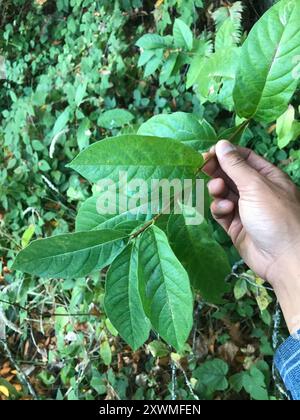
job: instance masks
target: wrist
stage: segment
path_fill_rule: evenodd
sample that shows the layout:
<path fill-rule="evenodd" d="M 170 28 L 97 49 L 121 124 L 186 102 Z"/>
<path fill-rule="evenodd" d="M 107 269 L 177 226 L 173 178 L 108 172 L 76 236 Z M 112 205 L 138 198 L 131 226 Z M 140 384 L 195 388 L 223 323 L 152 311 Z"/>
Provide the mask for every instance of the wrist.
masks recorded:
<path fill-rule="evenodd" d="M 286 284 L 288 277 L 294 280 L 299 279 L 300 273 L 300 233 L 298 238 L 296 242 L 292 243 L 278 256 L 274 260 L 270 265 L 267 270 L 265 279 L 275 288 L 280 288 L 285 282 Z"/>
<path fill-rule="evenodd" d="M 277 274 L 273 274 L 273 278 L 271 280 L 274 290 L 280 305 L 291 335 L 300 330 L 300 250 L 291 256 L 291 255 L 282 260 L 282 266 L 278 266 Z"/>

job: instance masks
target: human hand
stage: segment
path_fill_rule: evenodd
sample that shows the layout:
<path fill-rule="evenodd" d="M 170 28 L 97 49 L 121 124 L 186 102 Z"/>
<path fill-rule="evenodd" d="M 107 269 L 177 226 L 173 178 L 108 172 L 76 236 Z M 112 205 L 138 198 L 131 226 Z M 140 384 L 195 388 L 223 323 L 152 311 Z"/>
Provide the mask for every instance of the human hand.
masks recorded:
<path fill-rule="evenodd" d="M 227 232 L 247 265 L 258 275 L 272 284 L 278 297 L 282 297 L 282 305 L 290 308 L 292 295 L 297 294 L 298 298 L 295 307 L 300 308 L 300 191 L 297 188 L 286 174 L 248 149 L 236 147 L 227 141 L 220 141 L 209 154 L 211 158 L 203 169 L 212 179 L 207 186 L 214 199 L 210 208 L 214 218 Z M 291 327 L 291 318 L 299 317 L 299 309 L 288 315 Z"/>
<path fill-rule="evenodd" d="M 300 192 L 286 174 L 264 159 L 248 149 L 238 148 L 226 141 L 220 141 L 215 148 L 215 157 L 208 162 L 204 169 L 207 174 L 213 178 L 208 185 L 209 192 L 214 198 L 211 208 L 213 216 L 230 236 L 234 244 L 249 267 L 261 277 L 271 283 L 276 282 L 277 264 L 282 257 L 293 254 L 296 249 L 300 250 Z"/>

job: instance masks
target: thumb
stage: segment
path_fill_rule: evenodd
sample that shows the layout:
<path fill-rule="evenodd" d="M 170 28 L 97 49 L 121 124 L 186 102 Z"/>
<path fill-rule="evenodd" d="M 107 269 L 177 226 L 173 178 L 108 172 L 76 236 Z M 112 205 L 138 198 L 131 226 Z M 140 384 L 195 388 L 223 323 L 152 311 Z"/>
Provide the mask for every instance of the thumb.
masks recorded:
<path fill-rule="evenodd" d="M 257 172 L 251 167 L 233 144 L 226 140 L 221 140 L 216 144 L 215 149 L 216 155 L 219 163 L 222 169 L 231 180 L 235 183 L 237 187 L 242 186 L 245 184 L 248 184 L 251 179 L 250 177 L 256 176 Z"/>

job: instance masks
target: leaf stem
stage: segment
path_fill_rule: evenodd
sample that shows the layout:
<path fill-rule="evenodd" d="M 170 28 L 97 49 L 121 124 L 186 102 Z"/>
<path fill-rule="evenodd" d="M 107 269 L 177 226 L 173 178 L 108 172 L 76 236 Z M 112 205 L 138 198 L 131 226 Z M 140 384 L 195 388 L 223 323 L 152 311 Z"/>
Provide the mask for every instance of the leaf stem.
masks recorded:
<path fill-rule="evenodd" d="M 137 231 L 130 236 L 130 239 L 134 239 L 135 238 L 145 231 L 148 227 L 155 223 L 162 214 L 163 213 L 159 213 L 155 216 L 149 221 L 144 225 Z"/>
<path fill-rule="evenodd" d="M 250 121 L 250 119 L 246 120 L 245 120 L 237 129 L 227 140 L 230 142 L 232 142 L 235 138 L 237 136 L 249 125 Z M 203 168 L 215 155 L 212 152 L 204 161 L 202 165 L 198 168 L 196 174 L 198 174 Z"/>

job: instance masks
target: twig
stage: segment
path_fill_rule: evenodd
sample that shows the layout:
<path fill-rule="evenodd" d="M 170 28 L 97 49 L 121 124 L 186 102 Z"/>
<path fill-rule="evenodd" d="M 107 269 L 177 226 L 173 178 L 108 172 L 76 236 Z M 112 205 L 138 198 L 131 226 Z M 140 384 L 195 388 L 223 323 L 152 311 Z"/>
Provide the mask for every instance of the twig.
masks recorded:
<path fill-rule="evenodd" d="M 5 314 L 1 308 L 0 309 L 0 339 L 5 339 L 5 333 L 6 327 L 7 327 L 21 335 L 22 335 L 22 331 L 18 329 L 19 328 L 6 318 Z"/>
<path fill-rule="evenodd" d="M 255 287 L 258 289 L 263 289 L 268 290 L 275 293 L 273 288 L 266 286 L 255 283 L 252 281 L 252 277 L 246 274 L 247 273 L 240 274 L 240 275 L 235 273 L 231 273 L 230 276 L 235 276 L 233 277 L 239 278 L 244 280 L 248 283 L 254 287 Z"/>
<path fill-rule="evenodd" d="M 176 394 L 176 387 L 177 383 L 176 372 L 176 366 L 174 361 L 172 359 L 171 363 L 172 381 L 171 396 L 172 400 L 176 400 L 177 399 Z"/>
<path fill-rule="evenodd" d="M 14 367 L 17 372 L 17 375 L 19 379 L 23 386 L 27 389 L 29 393 L 35 400 L 39 400 L 39 399 L 27 376 L 22 370 L 17 362 L 14 358 L 8 346 L 6 341 L 2 339 L 0 339 L 0 343 L 4 350 L 7 355 L 7 356 L 11 363 Z"/>
<path fill-rule="evenodd" d="M 61 314 L 57 313 L 49 314 L 38 313 L 36 314 L 42 318 L 61 317 L 75 317 L 86 316 L 97 317 L 99 316 L 95 314 L 85 313 L 73 313 Z M 30 313 L 31 311 L 30 309 L 22 306 L 16 303 L 12 303 L 8 301 L 0 299 L 0 302 L 10 305 L 10 306 L 18 308 L 26 311 Z"/>
<path fill-rule="evenodd" d="M 195 394 L 191 383 L 188 378 L 186 373 L 182 366 L 179 364 L 178 363 L 179 368 L 181 371 L 184 377 L 186 385 L 188 388 L 191 395 L 195 400 L 199 400 L 199 397 Z"/>
<path fill-rule="evenodd" d="M 163 213 L 159 213 L 148 222 L 144 225 L 136 232 L 131 235 L 131 239 L 133 239 L 140 235 L 142 233 L 150 226 L 155 223 L 162 214 Z"/>
<path fill-rule="evenodd" d="M 17 303 L 12 303 L 8 301 L 0 299 L 0 302 L 3 303 L 7 304 L 11 306 L 16 307 L 23 310 L 27 311 L 27 308 L 26 308 L 22 306 Z"/>

